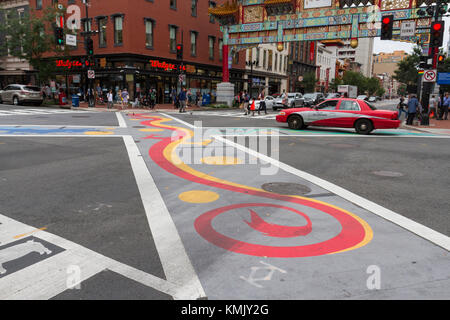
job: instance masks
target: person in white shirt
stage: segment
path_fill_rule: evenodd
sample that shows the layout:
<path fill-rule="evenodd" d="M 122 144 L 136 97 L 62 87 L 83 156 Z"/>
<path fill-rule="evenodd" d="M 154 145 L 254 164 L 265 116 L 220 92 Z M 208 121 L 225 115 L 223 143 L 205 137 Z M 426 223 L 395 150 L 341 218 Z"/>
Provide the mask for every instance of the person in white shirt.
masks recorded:
<path fill-rule="evenodd" d="M 113 108 L 113 95 L 112 90 L 109 90 L 108 95 L 107 93 L 107 98 L 108 102 L 107 107 L 108 109 Z"/>

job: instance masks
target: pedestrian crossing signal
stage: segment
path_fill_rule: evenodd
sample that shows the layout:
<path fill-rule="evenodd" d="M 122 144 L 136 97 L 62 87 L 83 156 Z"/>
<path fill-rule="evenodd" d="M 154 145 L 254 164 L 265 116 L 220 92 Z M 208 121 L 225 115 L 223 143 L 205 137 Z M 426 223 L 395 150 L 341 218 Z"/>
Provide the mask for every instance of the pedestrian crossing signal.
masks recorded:
<path fill-rule="evenodd" d="M 391 40 L 392 38 L 393 28 L 394 16 L 392 15 L 382 16 L 381 34 L 380 39 L 383 40 Z"/>

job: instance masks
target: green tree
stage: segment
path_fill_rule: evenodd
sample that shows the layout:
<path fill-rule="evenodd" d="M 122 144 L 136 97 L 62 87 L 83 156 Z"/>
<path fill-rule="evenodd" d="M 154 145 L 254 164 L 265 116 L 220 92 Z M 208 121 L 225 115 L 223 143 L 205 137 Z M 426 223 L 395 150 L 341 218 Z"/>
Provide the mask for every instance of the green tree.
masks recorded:
<path fill-rule="evenodd" d="M 344 85 L 350 85 L 357 86 L 358 88 L 358 93 L 361 94 L 366 92 L 367 90 L 367 78 L 360 73 L 359 72 L 349 71 L 345 71 L 344 75 L 342 80 Z"/>
<path fill-rule="evenodd" d="M 16 10 L 3 10 L 6 17 L 6 23 L 0 25 L 0 34 L 4 35 L 4 40 L 0 44 L 0 51 L 3 55 L 7 52 L 12 56 L 28 61 L 35 71 L 38 72 L 39 81 L 47 80 L 56 70 L 56 64 L 52 61 L 45 59 L 46 54 L 55 55 L 65 58 L 69 57 L 70 53 L 67 46 L 63 49 L 55 44 L 55 40 L 53 32 L 53 25 L 59 12 L 58 10 L 50 6 L 43 11 L 42 17 L 38 17 L 34 12 L 27 12 L 21 17 Z M 66 34 L 70 30 L 65 30 Z"/>

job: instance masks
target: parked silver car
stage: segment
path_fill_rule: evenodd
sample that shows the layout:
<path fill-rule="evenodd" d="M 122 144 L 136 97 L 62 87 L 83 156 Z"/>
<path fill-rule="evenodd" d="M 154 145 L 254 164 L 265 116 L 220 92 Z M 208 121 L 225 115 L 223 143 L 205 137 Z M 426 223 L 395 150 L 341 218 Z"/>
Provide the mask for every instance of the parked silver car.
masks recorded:
<path fill-rule="evenodd" d="M 275 110 L 287 108 L 292 108 L 303 107 L 304 103 L 304 101 L 303 97 L 301 93 L 288 93 L 287 95 L 287 99 L 284 99 L 280 96 L 275 99 L 272 109 Z"/>
<path fill-rule="evenodd" d="M 23 85 L 19 84 L 12 84 L 7 86 L 2 90 L 0 90 L 0 103 L 7 103 L 15 105 L 25 104 L 26 103 L 30 103 L 36 105 L 41 105 L 43 101 L 43 96 L 42 96 L 40 88 L 36 86 Z"/>

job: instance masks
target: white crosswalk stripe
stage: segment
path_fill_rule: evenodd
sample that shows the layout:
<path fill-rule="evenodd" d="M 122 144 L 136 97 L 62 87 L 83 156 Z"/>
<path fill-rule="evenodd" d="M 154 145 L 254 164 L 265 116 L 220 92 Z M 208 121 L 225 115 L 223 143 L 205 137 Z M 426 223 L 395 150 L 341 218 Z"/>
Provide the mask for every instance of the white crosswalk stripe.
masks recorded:
<path fill-rule="evenodd" d="M 82 112 L 83 113 L 88 112 L 90 111 L 78 110 L 66 110 L 60 109 L 62 110 L 56 109 L 7 109 L 9 110 L 0 109 L 0 117 L 3 116 L 25 115 L 29 115 L 50 114 L 61 114 L 74 113 L 78 113 Z"/>
<path fill-rule="evenodd" d="M 194 110 L 193 115 L 206 116 L 211 116 L 232 117 L 243 118 L 264 119 L 274 119 L 276 118 L 276 114 L 267 114 L 267 115 L 263 113 L 259 115 L 255 111 L 255 116 L 249 115 L 244 115 L 243 110 L 242 112 L 230 111 L 223 111 L 225 112 L 217 111 L 210 111 L 212 112 L 204 111 L 195 111 Z M 168 112 L 173 114 L 177 114 L 177 112 Z"/>

